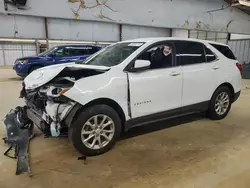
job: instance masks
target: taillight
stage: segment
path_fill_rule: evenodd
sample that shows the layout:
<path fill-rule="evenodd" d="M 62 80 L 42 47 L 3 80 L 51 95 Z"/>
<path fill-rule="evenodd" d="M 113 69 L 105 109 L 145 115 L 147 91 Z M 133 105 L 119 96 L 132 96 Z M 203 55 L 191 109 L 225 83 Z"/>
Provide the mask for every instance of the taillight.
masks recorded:
<path fill-rule="evenodd" d="M 238 63 L 236 63 L 236 65 L 240 72 L 242 72 L 242 64 Z"/>

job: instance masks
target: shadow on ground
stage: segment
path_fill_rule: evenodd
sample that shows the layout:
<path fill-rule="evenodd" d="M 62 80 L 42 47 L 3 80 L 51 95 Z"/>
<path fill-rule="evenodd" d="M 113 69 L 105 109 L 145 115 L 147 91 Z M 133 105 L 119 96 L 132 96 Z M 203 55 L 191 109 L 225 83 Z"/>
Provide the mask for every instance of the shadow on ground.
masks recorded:
<path fill-rule="evenodd" d="M 23 81 L 24 79 L 20 77 L 16 77 L 6 78 L 1 78 L 0 76 L 0 82 L 11 82 L 15 81 L 13 82 L 18 81 Z"/>
<path fill-rule="evenodd" d="M 158 131 L 169 128 L 177 126 L 182 126 L 180 125 L 188 123 L 202 119 L 203 119 L 206 117 L 202 114 L 191 114 L 193 115 L 189 115 L 172 119 L 170 119 L 153 123 L 147 124 L 141 126 L 135 127 L 131 129 L 127 132 L 122 134 L 121 139 L 122 140 L 123 140 L 146 134 Z"/>

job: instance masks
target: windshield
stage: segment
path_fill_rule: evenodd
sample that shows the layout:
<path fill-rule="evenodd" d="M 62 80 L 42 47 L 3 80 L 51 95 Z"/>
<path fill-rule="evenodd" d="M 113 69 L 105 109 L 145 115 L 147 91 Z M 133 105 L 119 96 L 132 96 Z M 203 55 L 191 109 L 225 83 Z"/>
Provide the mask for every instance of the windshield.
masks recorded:
<path fill-rule="evenodd" d="M 57 48 L 58 47 L 54 47 L 50 49 L 43 52 L 38 55 L 38 56 L 42 56 L 47 55 L 52 52 L 56 50 Z"/>
<path fill-rule="evenodd" d="M 118 43 L 107 47 L 104 49 L 97 55 L 92 58 L 87 58 L 91 60 L 87 60 L 82 63 L 84 63 L 90 65 L 108 66 L 109 67 L 117 65 L 121 63 L 134 52 L 145 43 Z"/>

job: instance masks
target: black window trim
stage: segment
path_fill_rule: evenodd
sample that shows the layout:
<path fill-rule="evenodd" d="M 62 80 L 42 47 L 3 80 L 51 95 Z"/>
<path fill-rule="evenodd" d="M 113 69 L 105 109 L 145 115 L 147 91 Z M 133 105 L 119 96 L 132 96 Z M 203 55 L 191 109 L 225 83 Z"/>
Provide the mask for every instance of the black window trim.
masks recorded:
<path fill-rule="evenodd" d="M 218 55 L 214 53 L 214 51 L 208 46 L 204 44 L 203 45 L 205 55 L 206 63 L 212 63 L 218 61 L 219 59 Z M 212 61 L 208 62 L 207 59 L 207 58 L 206 54 L 207 56 L 205 48 L 209 49 L 213 54 L 214 55 L 216 59 Z"/>
<path fill-rule="evenodd" d="M 155 46 L 165 44 L 167 43 L 172 45 L 172 51 L 173 61 L 172 65 L 173 65 L 172 67 L 168 67 L 153 69 L 146 69 L 149 70 L 158 70 L 167 69 L 179 66 L 177 64 L 176 48 L 174 42 L 176 41 L 172 40 L 164 40 L 166 41 L 162 41 L 156 42 L 150 45 L 138 54 L 137 55 L 134 59 L 130 61 L 126 67 L 125 67 L 123 71 L 126 72 L 133 72 L 131 71 L 134 66 L 134 63 L 138 57 L 140 57 L 142 54 L 150 49 Z"/>

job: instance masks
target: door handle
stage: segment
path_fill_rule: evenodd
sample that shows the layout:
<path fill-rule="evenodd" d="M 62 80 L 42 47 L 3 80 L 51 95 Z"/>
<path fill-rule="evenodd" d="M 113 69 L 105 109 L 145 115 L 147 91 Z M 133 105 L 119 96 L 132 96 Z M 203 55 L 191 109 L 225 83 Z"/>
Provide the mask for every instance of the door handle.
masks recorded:
<path fill-rule="evenodd" d="M 171 72 L 170 75 L 173 76 L 177 76 L 181 74 L 178 72 Z"/>
<path fill-rule="evenodd" d="M 212 68 L 215 70 L 219 69 L 221 67 L 217 66 L 213 66 Z"/>

